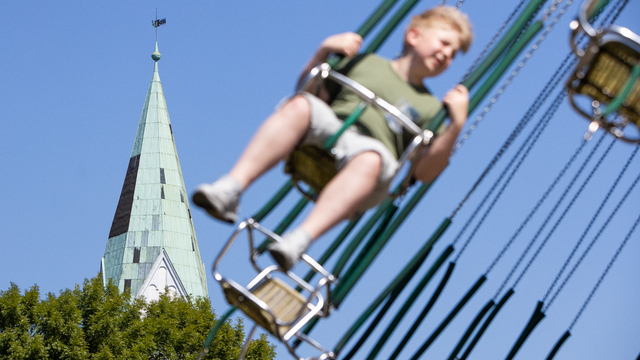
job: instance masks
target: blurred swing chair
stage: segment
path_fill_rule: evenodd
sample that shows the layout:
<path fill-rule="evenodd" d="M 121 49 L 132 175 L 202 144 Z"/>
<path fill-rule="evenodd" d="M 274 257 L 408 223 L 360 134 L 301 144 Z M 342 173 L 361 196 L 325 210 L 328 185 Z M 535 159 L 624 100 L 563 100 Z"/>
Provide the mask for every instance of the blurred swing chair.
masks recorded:
<path fill-rule="evenodd" d="M 285 271 L 277 265 L 262 267 L 258 264 L 258 259 L 265 251 L 265 245 L 257 247 L 253 244 L 256 232 L 266 236 L 267 241 L 283 241 L 279 235 L 259 225 L 257 221 L 251 218 L 240 223 L 238 227 L 214 262 L 213 267 L 213 276 L 220 283 L 228 303 L 238 308 L 256 323 L 248 338 L 251 339 L 256 326 L 260 326 L 283 343 L 296 359 L 304 359 L 295 352 L 302 341 L 320 351 L 320 355 L 305 358 L 309 360 L 335 359 L 335 354 L 325 348 L 313 339 L 302 333 L 301 329 L 315 317 L 328 317 L 332 310 L 330 285 L 338 280 L 308 254 L 303 254 L 301 263 L 305 264 L 321 277 L 312 285 L 291 271 Z M 399 170 L 416 155 L 421 148 L 428 145 L 433 137 L 433 131 L 422 129 L 401 111 L 358 83 L 331 69 L 330 65 L 326 63 L 313 68 L 300 88 L 307 90 L 312 87 L 318 90 L 326 79 L 330 79 L 359 95 L 363 102 L 345 122 L 343 128 L 331 139 L 325 143 L 326 150 L 308 146 L 297 148 L 287 160 L 286 170 L 305 197 L 315 200 L 315 197 L 337 172 L 334 154 L 330 149 L 343 131 L 354 123 L 366 106 L 371 105 L 387 113 L 415 137 L 399 160 Z M 246 229 L 249 241 L 250 261 L 257 274 L 246 286 L 222 275 L 219 270 L 220 263 L 241 234 Z M 413 167 L 410 167 L 401 183 L 389 196 L 397 196 L 404 192 L 412 182 Z M 248 339 L 239 359 L 244 357 L 249 345 Z M 303 189 L 299 182 L 304 182 L 309 190 Z"/>
<path fill-rule="evenodd" d="M 302 261 L 321 276 L 314 287 L 291 271 L 284 272 L 278 265 L 261 267 L 257 261 L 262 252 L 255 245 L 254 239 L 256 232 L 265 236 L 271 241 L 282 241 L 280 236 L 262 227 L 250 218 L 240 223 L 237 229 L 214 262 L 213 269 L 213 276 L 220 283 L 228 303 L 235 306 L 256 323 L 255 324 L 241 353 L 240 360 L 244 356 L 256 327 L 260 326 L 283 343 L 291 354 L 297 359 L 302 359 L 296 352 L 295 339 L 304 341 L 320 351 L 321 355 L 312 359 L 324 360 L 334 358 L 332 352 L 325 349 L 316 341 L 299 331 L 314 317 L 327 317 L 331 311 L 329 304 L 329 285 L 336 279 L 307 254 L 302 254 Z M 218 270 L 220 262 L 234 244 L 241 233 L 246 230 L 248 234 L 250 257 L 250 262 L 258 274 L 244 287 L 235 281 L 222 275 Z M 301 288 L 299 292 L 295 287 Z"/>
<path fill-rule="evenodd" d="M 640 63 L 640 36 L 626 28 L 614 25 L 604 29 L 594 29 L 589 22 L 589 17 L 596 12 L 601 4 L 602 0 L 587 0 L 582 5 L 577 19 L 571 22 L 571 48 L 580 59 L 567 84 L 569 99 L 576 111 L 592 121 L 586 136 L 588 139 L 600 126 L 618 138 L 631 143 L 640 143 Z M 584 49 L 578 49 L 578 36 L 582 32 L 590 38 Z M 578 104 L 580 98 L 591 100 L 591 109 L 586 110 Z M 624 131 L 628 124 L 635 125 L 636 129 Z"/>

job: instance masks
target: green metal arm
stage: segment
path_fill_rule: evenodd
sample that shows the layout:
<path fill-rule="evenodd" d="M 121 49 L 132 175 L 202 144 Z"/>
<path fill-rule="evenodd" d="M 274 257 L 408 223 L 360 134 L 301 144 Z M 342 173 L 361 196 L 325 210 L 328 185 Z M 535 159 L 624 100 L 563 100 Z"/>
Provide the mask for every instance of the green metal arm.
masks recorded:
<path fill-rule="evenodd" d="M 456 360 L 458 359 L 457 355 L 461 350 L 465 343 L 471 335 L 473 331 L 484 317 L 486 314 L 495 304 L 493 300 L 490 300 L 477 315 L 467 329 L 467 330 L 459 341 L 456 347 L 449 356 L 448 360 Z"/>
<path fill-rule="evenodd" d="M 453 247 L 448 247 L 446 251 L 439 257 L 431 268 L 427 272 L 420 281 L 391 322 L 370 353 L 367 358 L 367 360 L 372 360 L 376 358 L 379 352 L 392 334 L 418 297 L 440 267 L 449 256 L 453 250 Z"/>
<path fill-rule="evenodd" d="M 523 330 L 515 344 L 513 346 L 510 352 L 506 358 L 506 360 L 510 360 L 514 358 L 517 353 L 528 337 L 537 325 L 546 315 L 542 312 L 543 302 L 539 301 L 528 323 Z"/>
<path fill-rule="evenodd" d="M 427 349 L 459 312 L 483 284 L 486 280 L 486 276 L 482 275 L 473 286 L 458 303 L 456 306 L 441 323 L 438 327 L 423 344 L 419 349 L 413 356 L 410 360 L 417 360 Z"/>
<path fill-rule="evenodd" d="M 546 360 L 551 360 L 553 359 L 560 348 L 564 343 L 570 336 L 571 335 L 569 331 L 566 331 L 563 335 L 558 341 L 552 350 L 548 355 Z"/>
<path fill-rule="evenodd" d="M 455 263 L 450 262 L 446 272 L 441 281 L 439 285 L 432 295 L 426 306 L 423 309 L 419 316 L 415 320 L 410 329 L 408 330 L 403 338 L 394 351 L 389 360 L 395 360 L 399 355 L 424 319 L 430 311 L 437 300 L 448 281 L 455 267 Z"/>
<path fill-rule="evenodd" d="M 504 305 L 514 292 L 513 289 L 509 289 L 507 292 L 499 302 L 492 312 L 487 318 L 481 327 L 478 331 L 460 359 L 463 360 L 467 358 L 477 343 L 499 311 Z"/>

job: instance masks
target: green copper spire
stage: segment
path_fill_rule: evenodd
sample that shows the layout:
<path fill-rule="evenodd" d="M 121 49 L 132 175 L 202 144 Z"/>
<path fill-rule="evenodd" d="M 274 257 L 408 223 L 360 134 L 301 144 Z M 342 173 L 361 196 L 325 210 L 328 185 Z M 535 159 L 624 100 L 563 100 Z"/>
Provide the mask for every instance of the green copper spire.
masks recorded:
<path fill-rule="evenodd" d="M 155 61 L 153 76 L 147 93 L 122 190 L 110 232 L 102 264 L 103 278 L 113 280 L 122 291 L 129 291 L 135 296 L 143 295 L 150 300 L 156 299 L 166 286 L 177 295 L 208 296 L 205 270 L 200 255 L 196 236 L 165 99 L 159 75 L 157 61 L 161 58 L 157 44 L 151 58 Z"/>

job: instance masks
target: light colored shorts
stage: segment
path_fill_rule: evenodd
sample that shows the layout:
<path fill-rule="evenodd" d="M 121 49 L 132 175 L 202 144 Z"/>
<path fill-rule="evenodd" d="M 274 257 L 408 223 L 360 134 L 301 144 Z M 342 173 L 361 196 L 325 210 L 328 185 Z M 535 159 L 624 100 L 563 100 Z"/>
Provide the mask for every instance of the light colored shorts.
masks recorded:
<path fill-rule="evenodd" d="M 360 210 L 364 211 L 377 205 L 388 196 L 389 188 L 398 167 L 398 162 L 392 154 L 383 143 L 376 139 L 359 133 L 355 127 L 350 127 L 338 139 L 332 151 L 336 158 L 336 163 L 338 170 L 342 169 L 352 158 L 361 153 L 371 151 L 378 153 L 382 160 L 382 170 L 376 187 L 373 192 L 362 205 Z M 311 112 L 311 123 L 309 131 L 300 144 L 305 145 L 313 145 L 322 148 L 325 141 L 340 130 L 343 123 L 325 102 L 315 96 L 305 92 L 299 92 L 309 101 Z"/>

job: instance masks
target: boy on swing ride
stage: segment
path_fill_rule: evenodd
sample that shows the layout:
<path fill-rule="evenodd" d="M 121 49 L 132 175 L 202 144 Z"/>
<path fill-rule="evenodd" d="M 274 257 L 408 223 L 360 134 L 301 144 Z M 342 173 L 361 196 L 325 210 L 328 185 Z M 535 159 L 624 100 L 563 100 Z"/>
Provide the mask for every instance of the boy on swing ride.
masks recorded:
<path fill-rule="evenodd" d="M 447 107 L 450 125 L 417 154 L 413 177 L 422 182 L 432 182 L 445 168 L 456 140 L 466 120 L 469 99 L 468 90 L 462 85 L 457 85 L 446 93 L 441 104 L 423 85 L 423 79 L 437 76 L 448 68 L 458 51 L 466 52 L 472 40 L 471 25 L 466 15 L 452 7 L 439 6 L 414 17 L 406 30 L 402 55 L 390 61 L 373 54 L 366 55 L 345 74 L 396 107 L 424 128 L 443 105 Z M 398 166 L 397 160 L 404 150 L 403 129 L 378 109 L 366 108 L 355 127 L 351 127 L 340 136 L 334 148 L 339 173 L 320 191 L 315 205 L 306 219 L 295 229 L 283 235 L 283 241 L 270 243 L 268 250 L 275 261 L 286 271 L 293 267 L 313 241 L 340 222 L 377 205 L 388 196 L 388 189 Z M 342 122 L 361 101 L 347 90 L 341 90 L 330 104 L 326 104 L 328 92 L 323 89 L 318 96 L 300 91 L 265 120 L 229 173 L 211 184 L 201 184 L 193 195 L 193 202 L 215 218 L 230 223 L 236 222 L 240 194 L 253 182 L 283 159 L 299 145 L 315 145 L 319 147 L 341 128 Z M 343 54 L 349 59 L 358 53 L 363 38 L 354 33 L 343 33 L 326 38 L 303 70 L 301 79 L 305 78 L 312 68 L 326 61 L 330 54 Z"/>

